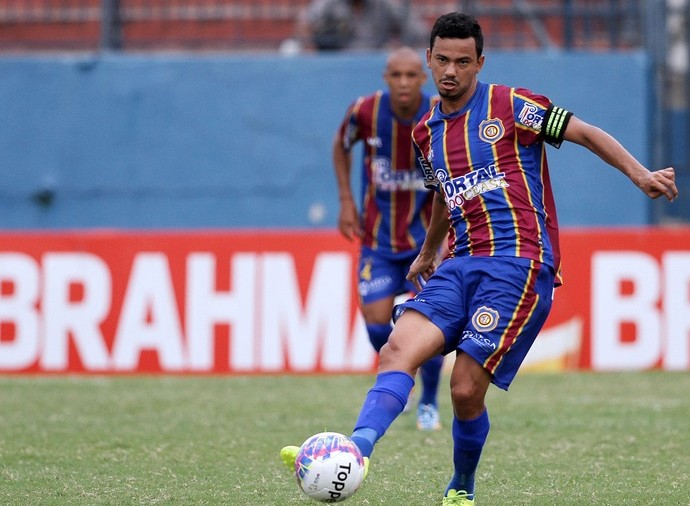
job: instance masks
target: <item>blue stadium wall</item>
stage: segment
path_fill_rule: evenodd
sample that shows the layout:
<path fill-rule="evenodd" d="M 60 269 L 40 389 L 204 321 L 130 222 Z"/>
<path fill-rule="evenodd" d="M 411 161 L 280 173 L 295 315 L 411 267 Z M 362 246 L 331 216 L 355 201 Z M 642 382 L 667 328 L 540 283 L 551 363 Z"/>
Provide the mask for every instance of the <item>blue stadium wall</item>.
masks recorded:
<path fill-rule="evenodd" d="M 381 76 L 386 55 L 376 53 L 315 55 L 287 57 L 260 54 L 191 56 L 179 54 L 7 56 L 0 59 L 0 229 L 144 228 L 318 228 L 335 226 L 338 211 L 335 179 L 330 160 L 332 135 L 351 99 L 385 86 Z M 613 134 L 645 164 L 649 160 L 650 71 L 643 53 L 620 54 L 514 52 L 487 54 L 482 80 L 529 87 Z M 581 147 L 566 144 L 559 150 L 547 147 L 561 224 L 570 226 L 647 224 L 650 216 L 649 201 L 622 176 Z"/>

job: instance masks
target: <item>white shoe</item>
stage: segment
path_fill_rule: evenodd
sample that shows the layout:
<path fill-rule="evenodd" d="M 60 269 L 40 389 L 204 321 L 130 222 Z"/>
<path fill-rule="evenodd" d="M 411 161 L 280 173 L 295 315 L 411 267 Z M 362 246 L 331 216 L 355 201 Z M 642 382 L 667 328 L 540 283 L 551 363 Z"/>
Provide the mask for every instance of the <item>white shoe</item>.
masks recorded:
<path fill-rule="evenodd" d="M 436 431 L 441 429 L 440 419 L 437 407 L 431 404 L 419 404 L 417 412 L 417 428 L 421 431 Z"/>

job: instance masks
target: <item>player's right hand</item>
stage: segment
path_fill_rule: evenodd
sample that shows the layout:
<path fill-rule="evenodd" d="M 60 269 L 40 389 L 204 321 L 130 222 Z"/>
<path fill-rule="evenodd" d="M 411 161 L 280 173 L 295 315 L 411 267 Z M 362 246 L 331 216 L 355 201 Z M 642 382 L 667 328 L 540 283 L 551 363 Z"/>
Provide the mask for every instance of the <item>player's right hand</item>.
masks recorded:
<path fill-rule="evenodd" d="M 422 290 L 423 286 L 436 269 L 435 259 L 435 255 L 430 255 L 422 251 L 415 259 L 410 266 L 406 279 L 412 283 L 418 292 Z"/>

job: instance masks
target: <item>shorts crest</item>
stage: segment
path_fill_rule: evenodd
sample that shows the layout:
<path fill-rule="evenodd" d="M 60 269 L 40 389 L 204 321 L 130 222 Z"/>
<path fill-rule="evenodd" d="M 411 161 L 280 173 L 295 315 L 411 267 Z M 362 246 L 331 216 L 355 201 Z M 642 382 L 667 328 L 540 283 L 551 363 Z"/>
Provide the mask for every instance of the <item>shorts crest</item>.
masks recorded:
<path fill-rule="evenodd" d="M 472 322 L 475 328 L 479 332 L 488 332 L 494 329 L 498 324 L 499 318 L 499 314 L 497 310 L 484 306 L 482 306 L 477 309 L 472 317 Z"/>

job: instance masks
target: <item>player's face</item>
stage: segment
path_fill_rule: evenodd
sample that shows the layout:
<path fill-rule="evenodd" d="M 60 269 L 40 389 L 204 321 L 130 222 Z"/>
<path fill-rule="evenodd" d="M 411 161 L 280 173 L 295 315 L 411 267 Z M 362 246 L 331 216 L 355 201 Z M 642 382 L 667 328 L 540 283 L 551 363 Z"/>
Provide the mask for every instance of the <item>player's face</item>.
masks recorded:
<path fill-rule="evenodd" d="M 421 89 L 426 80 L 426 74 L 424 71 L 421 60 L 400 57 L 389 61 L 384 76 L 386 82 L 389 88 L 392 100 L 395 106 L 404 109 L 418 107 Z"/>
<path fill-rule="evenodd" d="M 473 38 L 460 39 L 456 38 L 441 38 L 437 37 L 432 50 L 427 50 L 427 63 L 439 93 L 444 103 L 444 112 L 448 113 L 461 108 L 471 96 L 476 86 L 477 76 L 484 63 L 484 56 L 477 57 L 476 46 Z M 445 110 L 450 107 L 451 111 Z"/>

